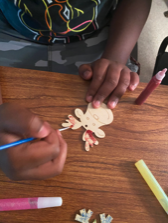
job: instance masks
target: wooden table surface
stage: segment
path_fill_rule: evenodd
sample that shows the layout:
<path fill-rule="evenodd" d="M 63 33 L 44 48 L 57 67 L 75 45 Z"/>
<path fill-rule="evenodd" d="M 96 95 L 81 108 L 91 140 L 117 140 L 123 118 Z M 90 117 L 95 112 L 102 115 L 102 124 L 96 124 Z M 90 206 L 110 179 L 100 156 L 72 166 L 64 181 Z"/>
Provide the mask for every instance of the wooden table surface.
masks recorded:
<path fill-rule="evenodd" d="M 16 182 L 9 180 L 0 170 L 0 199 L 9 198 L 51 196 L 61 196 L 63 199 L 63 206 L 58 208 L 7 212 L 0 212 L 0 223 L 28 223 L 32 222 L 43 223 L 69 223 L 74 222 L 75 214 L 82 208 L 91 209 L 94 213 L 91 222 L 95 219 L 99 219 L 99 214 L 104 213 L 109 214 L 114 218 L 113 223 L 164 223 L 168 222 L 168 217 L 163 209 L 147 185 L 134 165 L 138 160 L 143 159 L 158 181 L 164 191 L 168 194 L 168 88 L 165 86 L 159 86 L 148 99 L 144 105 L 138 106 L 133 103 L 146 84 L 140 83 L 139 87 L 133 92 L 127 92 L 120 101 L 117 107 L 113 110 L 114 116 L 113 124 L 102 127 L 107 135 L 105 139 L 99 139 L 99 145 L 94 147 L 88 152 L 84 151 L 84 143 L 81 139 L 84 129 L 62 131 L 62 133 L 68 144 L 68 155 L 63 173 L 59 176 L 43 181 L 24 181 Z M 51 123 L 54 128 L 60 128 L 62 123 L 66 118 L 68 114 L 73 114 L 75 108 L 81 108 L 84 112 L 88 106 L 84 99 L 89 83 L 81 80 L 79 76 L 46 72 L 18 69 L 0 67 L 0 82 L 4 102 L 16 102 L 29 108 L 43 119 Z"/>

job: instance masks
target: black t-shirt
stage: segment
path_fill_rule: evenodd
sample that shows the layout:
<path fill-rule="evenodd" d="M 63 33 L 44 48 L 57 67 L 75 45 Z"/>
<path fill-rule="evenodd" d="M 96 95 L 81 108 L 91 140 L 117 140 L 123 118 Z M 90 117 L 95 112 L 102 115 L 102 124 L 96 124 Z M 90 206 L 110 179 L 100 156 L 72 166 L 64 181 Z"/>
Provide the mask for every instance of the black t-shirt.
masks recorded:
<path fill-rule="evenodd" d="M 17 30 L 21 34 L 25 36 L 31 40 L 36 41 L 40 43 L 51 44 L 57 42 L 69 43 L 70 42 L 86 39 L 96 31 L 100 29 L 105 26 L 110 19 L 113 10 L 116 6 L 118 0 L 0 0 L 0 8 L 6 18 L 13 28 Z"/>

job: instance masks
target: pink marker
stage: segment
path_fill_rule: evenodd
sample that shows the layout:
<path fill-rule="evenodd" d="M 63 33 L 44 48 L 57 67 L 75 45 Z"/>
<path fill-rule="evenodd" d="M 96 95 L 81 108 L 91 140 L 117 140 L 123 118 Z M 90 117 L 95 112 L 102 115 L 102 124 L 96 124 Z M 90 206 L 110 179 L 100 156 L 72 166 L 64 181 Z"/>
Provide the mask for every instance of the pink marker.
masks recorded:
<path fill-rule="evenodd" d="M 7 199 L 0 199 L 0 211 L 9 211 L 18 210 L 35 209 L 46 208 L 53 207 L 57 207 L 62 205 L 62 201 L 63 202 L 61 197 L 35 197 L 33 198 L 25 198 Z"/>
<path fill-rule="evenodd" d="M 142 105 L 148 97 L 155 89 L 161 82 L 165 76 L 165 74 L 167 70 L 166 68 L 164 69 L 161 71 L 160 71 L 154 76 L 152 78 L 146 87 L 139 96 L 136 100 L 135 103 L 138 105 Z"/>

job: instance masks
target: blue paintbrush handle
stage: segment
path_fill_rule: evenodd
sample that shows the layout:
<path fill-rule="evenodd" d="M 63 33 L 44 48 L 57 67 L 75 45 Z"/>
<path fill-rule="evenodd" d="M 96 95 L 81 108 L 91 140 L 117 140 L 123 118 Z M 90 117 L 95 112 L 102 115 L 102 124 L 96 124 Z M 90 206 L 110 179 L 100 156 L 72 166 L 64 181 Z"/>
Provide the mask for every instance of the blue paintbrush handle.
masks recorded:
<path fill-rule="evenodd" d="M 24 140 L 19 140 L 15 142 L 0 146 L 0 150 L 6 149 L 12 147 L 25 143 L 29 142 L 37 138 L 30 137 L 32 138 L 22 139 Z M 59 131 L 63 131 L 70 128 L 71 127 L 67 127 L 59 129 Z"/>
<path fill-rule="evenodd" d="M 19 145 L 24 143 L 29 142 L 35 139 L 36 138 L 30 137 L 32 138 L 22 139 L 24 140 L 19 140 L 15 142 L 0 146 L 0 150 L 6 149 L 11 147 Z"/>

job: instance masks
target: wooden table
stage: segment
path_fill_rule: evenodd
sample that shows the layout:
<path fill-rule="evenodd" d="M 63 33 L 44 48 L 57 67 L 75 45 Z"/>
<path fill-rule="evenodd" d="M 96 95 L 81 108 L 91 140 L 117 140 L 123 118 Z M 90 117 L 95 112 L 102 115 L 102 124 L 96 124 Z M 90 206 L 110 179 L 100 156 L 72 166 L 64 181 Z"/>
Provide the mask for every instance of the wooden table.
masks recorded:
<path fill-rule="evenodd" d="M 94 147 L 88 152 L 84 151 L 84 142 L 80 139 L 85 129 L 71 130 L 63 131 L 63 135 L 68 144 L 68 155 L 65 167 L 63 173 L 59 176 L 43 181 L 28 181 L 14 182 L 10 180 L 0 171 L 0 198 L 36 197 L 45 196 L 61 196 L 64 202 L 62 207 L 56 208 L 23 211 L 5 212 L 0 213 L 0 223 L 28 223 L 32 222 L 43 223 L 67 223 L 74 222 L 75 214 L 82 208 L 90 209 L 94 212 L 92 220 L 99 219 L 99 214 L 104 213 L 109 214 L 114 218 L 113 223 L 164 223 L 168 222 L 168 217 L 139 173 L 134 164 L 138 160 L 143 159 L 146 163 L 164 190 L 168 195 L 168 88 L 165 86 L 159 86 L 148 99 L 144 105 L 140 106 L 134 105 L 135 100 L 146 84 L 141 83 L 135 92 L 127 92 L 123 97 L 118 105 L 114 110 L 114 120 L 111 125 L 102 127 L 107 134 L 106 139 L 99 139 L 99 145 Z M 82 80 L 77 76 L 46 72 L 0 67 L 0 82 L 2 89 L 2 93 L 4 102 L 16 102 L 31 109 L 35 113 L 45 120 L 50 122 L 54 128 L 60 128 L 62 123 L 66 118 L 68 114 L 73 114 L 75 108 L 80 108 L 85 112 L 87 105 L 84 98 L 89 83 Z"/>

